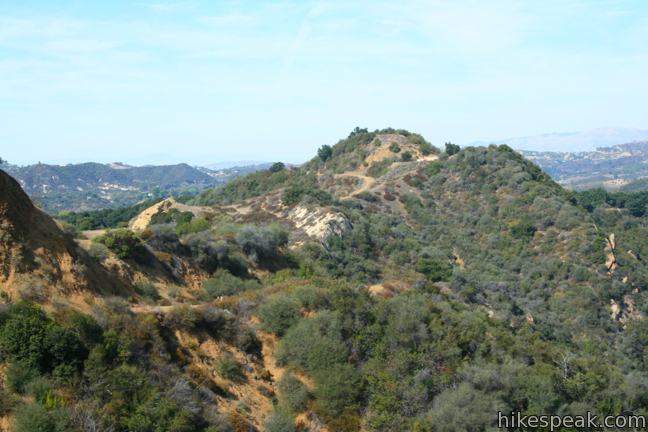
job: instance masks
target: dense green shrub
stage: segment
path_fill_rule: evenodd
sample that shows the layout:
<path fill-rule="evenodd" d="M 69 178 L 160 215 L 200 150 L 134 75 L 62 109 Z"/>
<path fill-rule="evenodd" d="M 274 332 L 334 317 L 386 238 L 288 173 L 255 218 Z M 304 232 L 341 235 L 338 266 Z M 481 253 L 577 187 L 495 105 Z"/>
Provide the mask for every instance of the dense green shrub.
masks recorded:
<path fill-rule="evenodd" d="M 280 249 L 288 243 L 288 232 L 282 227 L 275 225 L 267 227 L 259 227 L 246 225 L 237 232 L 235 238 L 237 243 L 246 255 L 256 262 L 277 257 L 280 253 Z"/>
<path fill-rule="evenodd" d="M 276 334 L 280 336 L 288 329 L 297 322 L 300 316 L 300 307 L 296 300 L 288 296 L 279 294 L 272 297 L 265 302 L 259 309 L 258 314 L 263 328 L 268 331 Z"/>
<path fill-rule="evenodd" d="M 203 218 L 194 218 L 188 222 L 178 223 L 176 226 L 176 232 L 178 236 L 189 234 L 196 233 L 208 230 L 211 225 L 209 221 Z"/>
<path fill-rule="evenodd" d="M 300 320 L 298 324 L 290 328 L 281 340 L 277 353 L 277 359 L 282 364 L 290 363 L 301 367 L 309 373 L 325 370 L 335 364 L 345 362 L 349 352 L 342 339 L 340 323 L 336 314 L 326 311 L 322 311 L 313 317 Z"/>
<path fill-rule="evenodd" d="M 391 145 L 390 143 L 389 150 L 393 153 L 398 153 L 401 151 L 401 147 L 396 143 L 392 143 Z"/>
<path fill-rule="evenodd" d="M 447 262 L 432 258 L 426 257 L 421 257 L 416 264 L 416 271 L 425 275 L 430 280 L 433 282 L 444 281 L 448 281 L 452 275 L 452 266 Z"/>
<path fill-rule="evenodd" d="M 116 230 L 110 231 L 103 235 L 94 239 L 94 241 L 103 244 L 120 258 L 125 259 L 135 259 L 142 258 L 145 253 L 145 249 L 140 239 L 131 231 L 127 229 L 118 229 Z"/>
<path fill-rule="evenodd" d="M 220 296 L 227 296 L 234 295 L 247 290 L 257 289 L 261 286 L 255 279 L 242 279 L 231 274 L 228 270 L 222 269 L 218 269 L 213 275 L 202 283 L 202 291 L 205 299 L 213 299 Z"/>
<path fill-rule="evenodd" d="M 408 151 L 401 153 L 401 160 L 405 162 L 410 161 L 413 159 L 412 153 Z"/>
<path fill-rule="evenodd" d="M 3 356 L 15 362 L 19 362 L 27 367 L 43 372 L 55 372 L 64 376 L 68 376 L 78 370 L 87 353 L 76 335 L 71 331 L 54 324 L 40 309 L 32 305 L 21 303 L 11 308 L 0 330 L 0 352 Z"/>

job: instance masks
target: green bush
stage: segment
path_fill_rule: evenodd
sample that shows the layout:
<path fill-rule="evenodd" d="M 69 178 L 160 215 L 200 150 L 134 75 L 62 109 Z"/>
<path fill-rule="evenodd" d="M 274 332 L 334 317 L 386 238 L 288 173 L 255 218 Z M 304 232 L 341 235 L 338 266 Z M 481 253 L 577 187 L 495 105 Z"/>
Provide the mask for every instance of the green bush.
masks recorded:
<path fill-rule="evenodd" d="M 533 237 L 537 229 L 528 221 L 524 220 L 523 221 L 519 221 L 512 225 L 510 229 L 511 234 L 514 238 L 519 239 L 529 238 Z"/>
<path fill-rule="evenodd" d="M 108 258 L 109 252 L 108 248 L 104 245 L 99 243 L 93 242 L 90 246 L 88 252 L 90 256 L 99 262 L 101 262 Z"/>
<path fill-rule="evenodd" d="M 205 231 L 209 229 L 211 225 L 209 221 L 203 218 L 193 218 L 191 221 L 179 223 L 176 226 L 176 234 L 179 236 Z"/>
<path fill-rule="evenodd" d="M 289 329 L 281 340 L 277 352 L 277 359 L 280 364 L 291 364 L 301 367 L 309 373 L 325 370 L 335 364 L 345 362 L 348 356 L 348 350 L 342 339 L 341 331 L 338 314 L 327 311 L 323 311 L 310 318 L 302 319 L 294 326 Z"/>
<path fill-rule="evenodd" d="M 269 169 L 270 172 L 273 173 L 279 172 L 285 169 L 285 164 L 282 162 L 276 162 L 272 164 Z"/>
<path fill-rule="evenodd" d="M 6 384 L 9 389 L 14 392 L 21 395 L 25 393 L 30 382 L 36 379 L 39 375 L 38 371 L 29 365 L 19 361 L 17 361 L 10 364 L 6 372 Z"/>
<path fill-rule="evenodd" d="M 284 334 L 286 330 L 296 323 L 299 319 L 300 315 L 300 307 L 296 300 L 290 297 L 283 295 L 275 295 L 266 301 L 259 309 L 258 313 L 262 326 L 265 330 L 276 334 L 280 336 Z"/>
<path fill-rule="evenodd" d="M 325 307 L 328 303 L 326 295 L 323 291 L 316 288 L 312 286 L 306 285 L 308 286 L 301 286 L 294 289 L 292 293 L 293 297 L 299 302 L 302 307 L 310 310 L 314 310 Z"/>
<path fill-rule="evenodd" d="M 37 307 L 20 302 L 12 307 L 0 329 L 0 351 L 4 357 L 8 357 L 13 362 L 18 362 L 27 367 L 42 372 L 57 372 L 65 377 L 79 369 L 87 356 L 87 352 L 74 332 L 56 325 Z"/>
<path fill-rule="evenodd" d="M 127 229 L 118 229 L 116 230 L 110 231 L 103 235 L 94 239 L 94 241 L 103 244 L 120 258 L 125 259 L 131 259 L 141 258 L 145 251 L 145 249 L 140 239 L 131 231 Z"/>
<path fill-rule="evenodd" d="M 413 159 L 411 152 L 407 151 L 401 154 L 401 160 L 405 162 L 410 161 Z"/>
<path fill-rule="evenodd" d="M 135 285 L 135 291 L 148 303 L 153 303 L 161 299 L 161 298 L 155 285 L 147 279 L 139 280 Z"/>
<path fill-rule="evenodd" d="M 61 409 L 48 410 L 39 404 L 29 403 L 17 409 L 14 419 L 13 428 L 13 432 L 67 432 L 74 429 L 67 413 Z"/>
<path fill-rule="evenodd" d="M 389 150 L 394 153 L 399 153 L 401 150 L 400 146 L 396 143 L 391 143 L 389 147 Z"/>
<path fill-rule="evenodd" d="M 332 196 L 328 193 L 316 187 L 309 186 L 308 184 L 297 183 L 286 188 L 282 195 L 282 203 L 285 205 L 292 206 L 297 204 L 304 199 L 309 198 L 323 205 L 330 204 L 332 201 Z"/>
<path fill-rule="evenodd" d="M 288 233 L 284 228 L 277 225 L 273 225 L 268 227 L 258 227 L 250 225 L 246 225 L 237 232 L 235 239 L 238 244 L 246 255 L 256 262 L 266 259 L 275 258 L 280 254 L 280 249 L 288 244 Z"/>
<path fill-rule="evenodd" d="M 38 377 L 29 382 L 25 387 L 26 393 L 33 397 L 36 402 L 44 405 L 52 394 L 53 389 L 52 385 L 47 378 L 43 377 Z"/>
<path fill-rule="evenodd" d="M 416 262 L 416 271 L 425 275 L 431 282 L 447 281 L 452 277 L 452 266 L 448 263 L 434 258 L 422 257 Z"/>
<path fill-rule="evenodd" d="M 261 286 L 255 279 L 241 279 L 231 274 L 228 270 L 222 269 L 218 269 L 210 278 L 205 280 L 202 284 L 203 299 L 213 299 L 220 296 L 226 296 L 235 295 L 241 292 L 249 290 L 257 289 Z"/>
<path fill-rule="evenodd" d="M 296 429 L 293 418 L 287 414 L 276 410 L 266 419 L 264 432 L 296 432 Z"/>
<path fill-rule="evenodd" d="M 341 364 L 337 365 L 332 365 L 329 369 L 322 370 L 315 374 L 316 387 L 314 392 L 316 400 L 315 405 L 316 411 L 325 418 L 330 419 L 341 415 L 344 411 L 353 410 L 358 407 L 359 398 L 362 393 L 362 379 L 360 373 L 350 365 L 346 364 Z"/>
<path fill-rule="evenodd" d="M 309 398 L 309 392 L 307 387 L 290 372 L 286 372 L 277 383 L 277 387 L 279 394 L 279 400 L 281 404 L 292 412 L 301 412 L 306 408 L 306 404 Z"/>
<path fill-rule="evenodd" d="M 443 162 L 436 160 L 438 161 L 433 161 L 428 164 L 426 168 L 426 171 L 428 175 L 433 176 L 439 174 L 443 168 Z"/>

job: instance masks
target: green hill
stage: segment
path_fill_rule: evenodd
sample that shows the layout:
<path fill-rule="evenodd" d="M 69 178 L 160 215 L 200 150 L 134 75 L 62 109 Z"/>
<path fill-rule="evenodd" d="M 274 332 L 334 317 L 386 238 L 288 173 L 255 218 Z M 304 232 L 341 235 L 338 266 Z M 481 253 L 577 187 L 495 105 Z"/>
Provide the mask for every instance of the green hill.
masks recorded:
<path fill-rule="evenodd" d="M 143 211 L 138 220 L 149 224 L 135 233 L 124 229 L 105 232 L 93 241 L 95 257 L 122 277 L 131 270 L 134 284 L 128 307 L 92 310 L 104 337 L 99 349 L 107 350 L 115 337 L 121 352 L 102 362 L 81 353 L 58 362 L 74 364 L 78 375 L 59 378 L 47 362 L 37 374 L 68 397 L 55 409 L 64 411 L 83 408 L 104 426 L 118 424 L 125 430 L 143 423 L 144 430 L 316 430 L 324 426 L 331 431 L 494 431 L 498 411 L 536 414 L 648 415 L 648 371 L 646 311 L 648 235 L 645 194 L 608 193 L 602 190 L 574 193 L 565 190 L 535 165 L 505 146 L 436 149 L 417 134 L 390 129 L 371 132 L 359 128 L 335 145 L 322 147 L 315 158 L 298 168 L 278 164 L 203 193 L 186 203 L 163 201 Z M 126 393 L 126 404 L 118 404 L 115 396 L 100 396 L 106 379 L 127 382 L 137 370 L 147 394 Z M 180 402 L 159 369 L 191 385 Z M 3 337 L 18 312 L 12 309 L 0 319 L 0 347 L 13 362 Z M 191 429 L 157 425 L 154 419 L 161 414 Z"/>

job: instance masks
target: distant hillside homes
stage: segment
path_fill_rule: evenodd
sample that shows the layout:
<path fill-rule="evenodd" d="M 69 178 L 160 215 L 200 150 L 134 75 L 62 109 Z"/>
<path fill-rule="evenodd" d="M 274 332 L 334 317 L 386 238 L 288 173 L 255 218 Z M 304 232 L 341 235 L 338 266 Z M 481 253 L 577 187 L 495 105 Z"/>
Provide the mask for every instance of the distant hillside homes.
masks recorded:
<path fill-rule="evenodd" d="M 1 168 L 17 179 L 24 190 L 47 212 L 54 214 L 64 211 L 87 211 L 108 208 L 113 208 L 131 205 L 145 199 L 170 196 L 193 195 L 205 189 L 220 185 L 237 176 L 265 168 L 269 165 L 261 165 L 238 167 L 216 170 L 199 167 L 193 167 L 184 163 L 160 166 L 132 166 L 119 163 L 105 164 L 91 163 L 60 165 L 37 164 L 25 166 L 18 166 L 3 164 Z"/>
<path fill-rule="evenodd" d="M 608 190 L 630 190 L 635 191 L 645 189 L 648 183 L 641 179 L 648 178 L 648 141 L 635 142 L 599 148 L 594 151 L 576 152 L 558 152 L 520 151 L 523 156 L 537 164 L 555 180 L 568 189 L 579 190 L 602 187 Z"/>

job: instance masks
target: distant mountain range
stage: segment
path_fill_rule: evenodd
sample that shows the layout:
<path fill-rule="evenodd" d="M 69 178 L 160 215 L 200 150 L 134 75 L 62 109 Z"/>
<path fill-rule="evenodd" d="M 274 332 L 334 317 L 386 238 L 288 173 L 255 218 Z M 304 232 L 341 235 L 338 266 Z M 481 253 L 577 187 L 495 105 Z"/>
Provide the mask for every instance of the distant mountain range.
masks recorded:
<path fill-rule="evenodd" d="M 642 141 L 599 148 L 594 151 L 574 152 L 558 152 L 520 151 L 525 157 L 538 165 L 553 178 L 566 188 L 578 190 L 600 187 L 610 190 L 636 191 L 648 189 L 648 164 L 648 141 Z"/>
<path fill-rule="evenodd" d="M 183 163 L 174 165 L 154 166 L 132 166 L 119 163 L 105 164 L 91 163 L 60 165 L 39 164 L 24 166 L 18 166 L 5 164 L 0 167 L 17 179 L 24 190 L 45 210 L 51 213 L 57 213 L 61 211 L 84 211 L 125 206 L 130 205 L 144 199 L 174 195 L 193 195 L 204 189 L 219 185 L 234 177 L 265 168 L 268 164 L 255 165 L 214 170 L 209 168 L 195 167 Z"/>
<path fill-rule="evenodd" d="M 599 128 L 586 131 L 559 133 L 552 133 L 533 136 L 511 138 L 488 141 L 480 141 L 469 144 L 475 146 L 481 146 L 493 143 L 498 144 L 506 144 L 515 149 L 520 150 L 551 152 L 576 152 L 593 151 L 598 148 L 603 147 L 608 147 L 624 143 L 648 140 L 648 130 L 625 128 Z"/>

